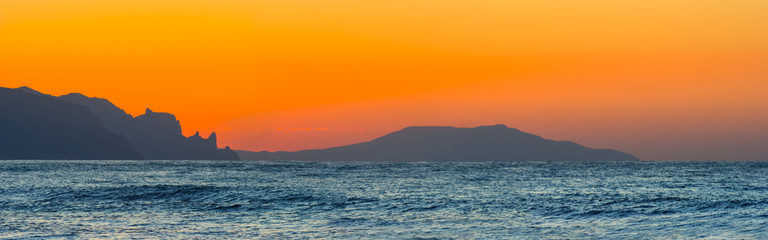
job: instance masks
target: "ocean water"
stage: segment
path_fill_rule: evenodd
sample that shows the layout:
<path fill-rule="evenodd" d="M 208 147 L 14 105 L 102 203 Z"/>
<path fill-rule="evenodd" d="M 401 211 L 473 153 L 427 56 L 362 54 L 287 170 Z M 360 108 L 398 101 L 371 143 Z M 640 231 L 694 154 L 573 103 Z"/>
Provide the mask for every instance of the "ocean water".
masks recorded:
<path fill-rule="evenodd" d="M 675 239 L 698 238 L 723 239 L 768 239 L 768 163 L 750 162 L 633 162 L 598 163 L 580 162 L 441 163 L 378 163 L 167 161 L 0 161 L 0 239 L 138 238 L 159 239 L 294 239 L 586 239 Z"/>

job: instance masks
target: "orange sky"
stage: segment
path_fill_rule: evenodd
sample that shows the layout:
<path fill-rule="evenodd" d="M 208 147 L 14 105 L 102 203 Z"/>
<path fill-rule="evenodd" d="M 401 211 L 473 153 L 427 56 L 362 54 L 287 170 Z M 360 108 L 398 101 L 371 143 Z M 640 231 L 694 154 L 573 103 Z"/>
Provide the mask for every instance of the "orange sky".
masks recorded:
<path fill-rule="evenodd" d="M 768 160 L 768 94 L 768 0 L 646 0 L 642 1 L 588 0 L 397 0 L 379 1 L 333 0 L 0 0 L 0 87 L 28 86 L 43 92 L 57 95 L 73 92 L 109 99 L 135 116 L 147 107 L 175 114 L 181 120 L 185 133 L 218 131 L 222 144 L 249 150 L 292 150 L 342 145 L 369 139 L 411 125 L 440 125 L 471 126 L 501 123 L 550 138 L 574 140 L 589 146 L 612 148 L 629 152 L 645 160 Z"/>

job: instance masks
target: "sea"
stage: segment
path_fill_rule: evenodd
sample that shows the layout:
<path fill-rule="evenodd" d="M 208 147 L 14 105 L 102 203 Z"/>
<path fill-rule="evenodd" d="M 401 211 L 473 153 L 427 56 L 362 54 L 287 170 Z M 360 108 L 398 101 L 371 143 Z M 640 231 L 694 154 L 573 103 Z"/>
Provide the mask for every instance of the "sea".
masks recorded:
<path fill-rule="evenodd" d="M 0 161 L 0 239 L 768 239 L 768 162 L 468 162 L 464 163 L 334 162 L 182 161 L 21 161 Z"/>

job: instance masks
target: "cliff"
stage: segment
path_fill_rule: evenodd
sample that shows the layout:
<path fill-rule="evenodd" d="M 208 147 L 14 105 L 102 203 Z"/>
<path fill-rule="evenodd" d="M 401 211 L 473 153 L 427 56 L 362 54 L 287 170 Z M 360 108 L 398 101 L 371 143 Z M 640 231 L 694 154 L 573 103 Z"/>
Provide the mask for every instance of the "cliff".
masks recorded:
<path fill-rule="evenodd" d="M 84 106 L 91 110 L 105 125 L 111 131 L 126 136 L 128 140 L 146 159 L 163 160 L 239 160 L 238 155 L 227 147 L 223 149 L 218 149 L 216 134 L 213 133 L 205 140 L 197 134 L 188 138 L 182 135 L 181 125 L 174 115 L 167 113 L 155 112 L 147 108 L 144 114 L 133 117 L 107 100 L 99 98 L 91 98 L 80 94 L 74 93 L 61 96 L 59 99 Z"/>
<path fill-rule="evenodd" d="M 27 88 L 18 90 L 0 88 L 0 159 L 81 159 L 85 160 L 104 159 L 145 159 L 142 155 L 134 149 L 126 138 L 105 128 L 104 124 L 85 107 L 62 101 Z"/>

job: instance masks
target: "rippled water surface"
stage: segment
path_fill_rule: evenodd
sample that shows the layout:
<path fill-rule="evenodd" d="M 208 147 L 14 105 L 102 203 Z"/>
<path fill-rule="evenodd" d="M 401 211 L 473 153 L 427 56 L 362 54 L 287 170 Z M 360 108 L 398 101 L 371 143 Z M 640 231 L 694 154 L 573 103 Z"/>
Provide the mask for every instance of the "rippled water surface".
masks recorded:
<path fill-rule="evenodd" d="M 659 238 L 768 239 L 768 163 L 684 162 L 598 163 L 515 162 L 511 163 L 349 163 L 173 161 L 0 161 L 0 238 L 180 238 L 184 239 L 257 238 L 410 239 L 415 238 L 464 239 L 513 238 L 521 239 L 562 238 Z"/>

